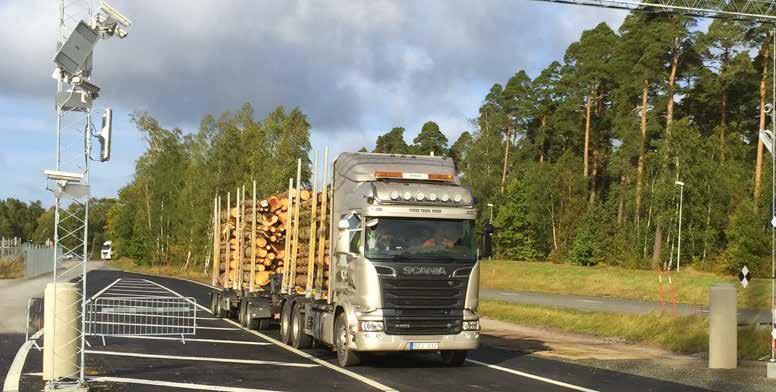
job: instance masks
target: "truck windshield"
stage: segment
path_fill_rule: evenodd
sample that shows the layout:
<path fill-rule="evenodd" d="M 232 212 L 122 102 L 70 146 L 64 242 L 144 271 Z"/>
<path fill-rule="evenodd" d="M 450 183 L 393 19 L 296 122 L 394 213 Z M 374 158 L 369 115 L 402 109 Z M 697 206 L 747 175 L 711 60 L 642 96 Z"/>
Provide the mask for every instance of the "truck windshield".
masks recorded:
<path fill-rule="evenodd" d="M 431 261 L 435 262 L 456 261 L 475 261 L 476 257 L 474 241 L 474 221 L 466 220 L 420 219 L 410 218 L 366 218 L 366 237 L 365 256 L 369 259 L 399 261 Z"/>

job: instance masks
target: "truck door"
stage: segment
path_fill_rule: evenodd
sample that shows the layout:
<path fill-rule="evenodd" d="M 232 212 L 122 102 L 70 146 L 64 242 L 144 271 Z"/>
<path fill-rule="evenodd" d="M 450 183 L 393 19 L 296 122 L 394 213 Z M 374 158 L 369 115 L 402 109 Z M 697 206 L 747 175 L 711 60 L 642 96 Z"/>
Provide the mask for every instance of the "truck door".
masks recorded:
<path fill-rule="evenodd" d="M 334 291 L 333 296 L 335 301 L 339 300 L 339 296 L 353 294 L 355 290 L 354 273 L 355 264 L 363 253 L 363 237 L 364 231 L 361 216 L 355 212 L 351 212 L 341 216 L 338 226 L 334 283 Z"/>

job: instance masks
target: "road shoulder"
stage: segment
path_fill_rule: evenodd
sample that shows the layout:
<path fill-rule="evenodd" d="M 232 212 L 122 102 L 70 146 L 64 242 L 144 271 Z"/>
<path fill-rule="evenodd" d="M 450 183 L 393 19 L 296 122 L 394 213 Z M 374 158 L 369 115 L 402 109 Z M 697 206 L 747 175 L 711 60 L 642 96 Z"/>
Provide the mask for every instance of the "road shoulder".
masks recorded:
<path fill-rule="evenodd" d="M 583 334 L 563 332 L 550 328 L 542 328 L 528 327 L 497 320 L 482 318 L 481 323 L 483 330 L 483 344 L 505 349 L 529 353 L 535 356 L 673 382 L 697 387 L 723 391 L 773 391 L 776 386 L 776 382 L 765 378 L 765 366 L 764 362 L 741 361 L 737 370 L 707 370 L 707 358 L 700 356 L 682 355 L 646 345 L 627 344 L 623 341 Z"/>

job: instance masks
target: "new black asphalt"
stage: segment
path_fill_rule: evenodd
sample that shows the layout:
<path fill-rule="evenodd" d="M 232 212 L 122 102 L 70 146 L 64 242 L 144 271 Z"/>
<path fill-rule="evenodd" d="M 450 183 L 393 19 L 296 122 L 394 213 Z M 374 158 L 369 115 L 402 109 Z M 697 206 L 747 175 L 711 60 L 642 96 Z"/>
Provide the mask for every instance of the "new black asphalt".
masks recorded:
<path fill-rule="evenodd" d="M 484 339 L 481 348 L 471 353 L 465 365 L 458 368 L 445 367 L 434 354 L 401 353 L 377 356 L 365 365 L 347 369 L 355 374 L 344 374 L 262 337 L 241 329 L 202 310 L 198 312 L 199 326 L 217 329 L 198 329 L 196 335 L 184 343 L 178 340 L 137 339 L 108 337 L 103 347 L 101 339 L 89 338 L 91 346 L 87 352 L 87 375 L 93 377 L 113 377 L 112 381 L 92 383 L 91 391 L 162 391 L 185 390 L 166 386 L 170 383 L 198 384 L 191 389 L 235 391 L 262 390 L 287 391 L 351 391 L 380 390 L 374 386 L 403 391 L 448 391 L 471 390 L 498 391 L 702 391 L 694 387 L 543 358 L 525 352 L 500 348 L 509 345 L 497 343 L 499 338 L 489 336 Z M 88 273 L 88 297 L 92 296 L 118 279 L 148 279 L 184 296 L 192 297 L 206 307 L 209 303 L 209 288 L 193 282 L 114 271 L 101 270 Z M 41 370 L 41 353 L 33 348 L 25 365 L 21 385 L 21 391 L 40 391 L 43 384 L 38 374 Z M 308 355 L 336 366 L 336 355 L 327 348 L 303 350 Z M 15 353 L 24 339 L 13 338 L 3 345 L 3 351 Z M 0 355 L 0 364 L 3 374 L 9 366 L 7 355 Z M 243 344 L 197 341 L 192 339 L 209 339 L 252 343 Z M 265 334 L 277 340 L 278 332 L 274 330 Z M 145 385 L 137 382 L 156 384 Z"/>

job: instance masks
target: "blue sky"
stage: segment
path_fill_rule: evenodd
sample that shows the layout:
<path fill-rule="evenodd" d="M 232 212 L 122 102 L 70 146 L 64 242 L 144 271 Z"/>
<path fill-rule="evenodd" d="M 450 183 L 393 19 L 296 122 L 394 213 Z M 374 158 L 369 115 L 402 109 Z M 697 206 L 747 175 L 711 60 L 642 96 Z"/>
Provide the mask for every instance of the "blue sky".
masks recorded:
<path fill-rule="evenodd" d="M 94 108 L 110 106 L 114 109 L 114 137 L 112 160 L 92 165 L 92 194 L 100 197 L 113 196 L 132 177 L 134 162 L 146 146 L 128 120 L 131 112 L 148 112 L 165 126 L 195 130 L 204 114 L 236 109 L 244 102 L 251 102 L 261 117 L 278 105 L 301 108 L 310 118 L 314 148 L 329 146 L 333 153 L 373 146 L 376 136 L 397 125 L 407 128 L 406 139 L 411 142 L 425 121 L 437 121 L 452 143 L 463 130 L 472 130 L 468 120 L 475 117 L 482 99 L 494 82 L 502 83 L 521 68 L 534 75 L 553 60 L 560 60 L 566 47 L 584 30 L 606 21 L 616 30 L 626 14 L 620 11 L 521 0 L 501 1 L 274 1 L 252 2 L 115 0 L 110 3 L 135 21 L 126 40 L 101 41 L 96 48 L 94 81 L 103 89 Z M 0 183 L 0 198 L 13 197 L 51 204 L 52 198 L 44 189 L 42 170 L 53 167 L 55 143 L 53 56 L 55 46 L 57 2 L 50 0 L 0 1 L 0 48 L 4 48 L 5 58 L 0 64 L 0 171 L 5 177 Z"/>

